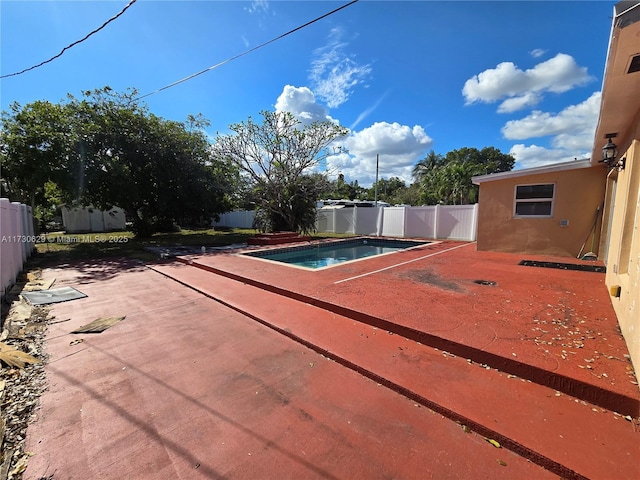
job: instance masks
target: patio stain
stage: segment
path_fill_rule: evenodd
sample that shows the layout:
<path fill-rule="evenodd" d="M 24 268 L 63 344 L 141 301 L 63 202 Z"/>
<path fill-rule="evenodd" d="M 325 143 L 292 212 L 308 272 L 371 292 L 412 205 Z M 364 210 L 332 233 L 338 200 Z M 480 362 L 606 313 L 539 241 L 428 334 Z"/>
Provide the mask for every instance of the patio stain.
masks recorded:
<path fill-rule="evenodd" d="M 427 269 L 428 270 L 413 270 L 400 274 L 400 277 L 407 278 L 415 282 L 427 284 L 444 290 L 462 293 L 466 290 L 457 282 L 444 278 L 436 273 Z"/>

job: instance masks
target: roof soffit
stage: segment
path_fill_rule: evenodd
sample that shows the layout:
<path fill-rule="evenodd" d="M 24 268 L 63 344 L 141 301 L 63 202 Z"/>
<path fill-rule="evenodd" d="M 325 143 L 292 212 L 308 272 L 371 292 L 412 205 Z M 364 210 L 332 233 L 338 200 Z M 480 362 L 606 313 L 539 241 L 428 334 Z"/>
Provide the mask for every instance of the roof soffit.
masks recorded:
<path fill-rule="evenodd" d="M 603 85 L 599 120 L 595 135 L 592 162 L 596 163 L 602 158 L 601 151 L 607 141 L 605 135 L 613 133 L 617 134 L 615 142 L 619 147 L 625 148 L 630 142 L 631 127 L 640 110 L 640 72 L 627 73 L 634 57 L 640 54 L 640 2 L 621 2 L 615 6 L 618 16 L 614 19 Z"/>

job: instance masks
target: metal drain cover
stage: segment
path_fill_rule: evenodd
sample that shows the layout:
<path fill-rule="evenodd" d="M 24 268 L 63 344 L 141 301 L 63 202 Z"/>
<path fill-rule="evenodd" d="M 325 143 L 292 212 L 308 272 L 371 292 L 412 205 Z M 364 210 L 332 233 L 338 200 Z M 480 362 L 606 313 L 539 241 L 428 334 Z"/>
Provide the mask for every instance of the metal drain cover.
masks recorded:
<path fill-rule="evenodd" d="M 527 260 L 523 260 L 519 262 L 519 265 L 528 266 L 548 268 L 553 268 L 567 270 L 572 270 L 593 272 L 600 273 L 606 273 L 606 267 L 597 265 L 576 264 L 568 263 L 550 262 Z"/>
<path fill-rule="evenodd" d="M 489 280 L 474 280 L 473 282 L 480 285 L 490 286 L 494 286 L 497 285 L 497 282 Z"/>

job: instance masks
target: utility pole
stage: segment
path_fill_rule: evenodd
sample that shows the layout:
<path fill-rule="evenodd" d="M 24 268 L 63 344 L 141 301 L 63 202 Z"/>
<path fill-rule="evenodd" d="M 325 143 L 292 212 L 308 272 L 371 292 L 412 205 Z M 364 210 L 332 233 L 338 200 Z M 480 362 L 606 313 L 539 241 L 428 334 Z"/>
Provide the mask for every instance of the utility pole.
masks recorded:
<path fill-rule="evenodd" d="M 377 154 L 376 157 L 376 167 L 375 188 L 375 192 L 374 197 L 375 203 L 375 207 L 377 207 L 378 197 L 378 183 L 379 163 L 379 154 Z"/>

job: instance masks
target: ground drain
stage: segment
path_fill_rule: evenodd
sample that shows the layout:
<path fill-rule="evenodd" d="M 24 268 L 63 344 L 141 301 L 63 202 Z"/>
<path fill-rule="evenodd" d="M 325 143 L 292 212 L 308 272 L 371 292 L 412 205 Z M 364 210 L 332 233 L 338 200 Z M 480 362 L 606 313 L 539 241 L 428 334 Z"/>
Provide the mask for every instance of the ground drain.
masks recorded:
<path fill-rule="evenodd" d="M 528 260 L 522 260 L 518 265 L 528 266 L 548 268 L 553 268 L 567 270 L 572 270 L 593 272 L 600 273 L 606 273 L 606 267 L 602 266 L 589 265 L 579 264 L 561 263 L 555 262 L 548 262 Z"/>
<path fill-rule="evenodd" d="M 474 280 L 474 283 L 481 285 L 489 286 L 493 286 L 497 285 L 497 282 L 489 280 Z"/>

